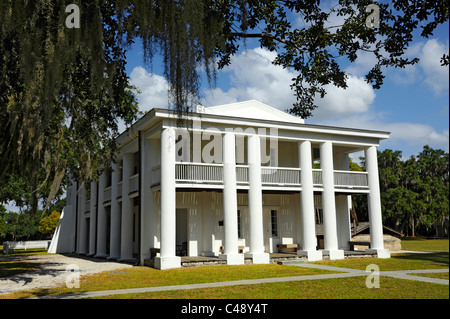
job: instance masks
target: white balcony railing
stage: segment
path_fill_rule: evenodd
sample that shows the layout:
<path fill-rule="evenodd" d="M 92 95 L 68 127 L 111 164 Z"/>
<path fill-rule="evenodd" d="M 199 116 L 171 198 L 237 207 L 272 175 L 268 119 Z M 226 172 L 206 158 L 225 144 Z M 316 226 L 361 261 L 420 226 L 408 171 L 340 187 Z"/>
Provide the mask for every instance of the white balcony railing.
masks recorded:
<path fill-rule="evenodd" d="M 368 179 L 367 172 L 349 171 L 334 171 L 334 182 L 336 188 L 347 188 L 351 187 L 355 188 L 368 188 Z"/>
<path fill-rule="evenodd" d="M 184 182 L 195 183 L 199 182 L 204 183 L 223 183 L 223 164 L 215 164 L 193 163 L 177 163 L 175 171 L 175 178 L 177 182 Z"/>
<path fill-rule="evenodd" d="M 296 186 L 301 184 L 300 172 L 300 168 L 295 168 L 273 167 L 261 167 L 261 180 L 263 185 L 280 184 L 287 186 Z"/>
<path fill-rule="evenodd" d="M 204 184 L 223 184 L 223 164 L 217 164 L 193 163 L 185 162 L 177 162 L 175 168 L 175 178 L 177 183 Z M 267 167 L 263 166 L 261 169 L 261 180 L 263 186 L 276 186 L 297 187 L 301 186 L 301 168 L 277 167 Z M 362 189 L 368 189 L 367 172 L 342 171 L 336 170 L 334 174 L 335 185 L 336 189 L 347 189 L 351 188 Z M 249 181 L 248 165 L 236 165 L 236 180 L 239 185 L 246 185 Z M 161 173 L 159 165 L 152 168 L 151 181 L 151 186 L 159 185 L 161 180 Z M 312 169 L 313 183 L 315 187 L 322 187 L 322 173 L 321 169 Z"/>
<path fill-rule="evenodd" d="M 110 185 L 109 187 L 105 188 L 104 191 L 104 195 L 103 202 L 107 202 L 111 200 L 111 195 L 112 189 Z"/>
<path fill-rule="evenodd" d="M 134 174 L 136 175 L 132 175 L 129 179 L 129 194 L 130 194 L 139 190 L 139 174 Z"/>
<path fill-rule="evenodd" d="M 322 186 L 322 173 L 321 169 L 312 169 L 313 175 L 313 185 L 316 186 Z"/>

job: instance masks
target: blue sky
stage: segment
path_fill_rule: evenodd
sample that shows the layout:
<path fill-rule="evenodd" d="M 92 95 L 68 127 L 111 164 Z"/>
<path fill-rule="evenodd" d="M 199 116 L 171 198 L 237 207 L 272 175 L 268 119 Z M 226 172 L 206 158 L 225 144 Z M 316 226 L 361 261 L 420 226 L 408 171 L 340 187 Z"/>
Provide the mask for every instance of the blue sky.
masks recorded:
<path fill-rule="evenodd" d="M 387 131 L 391 132 L 391 138 L 381 143 L 379 150 L 387 148 L 402 151 L 405 158 L 421 151 L 423 146 L 427 144 L 434 148 L 449 150 L 449 68 L 440 66 L 440 57 L 449 51 L 449 23 L 436 29 L 435 35 L 427 39 L 418 37 L 408 49 L 406 54 L 411 57 L 420 57 L 420 63 L 403 69 L 386 69 L 384 83 L 381 89 L 375 90 L 362 79 L 373 64 L 373 58 L 369 53 L 361 54 L 355 63 L 342 64 L 350 75 L 347 90 L 338 89 L 334 87 L 327 87 L 328 93 L 323 100 L 317 100 L 319 106 L 311 118 L 307 119 L 305 123 L 340 126 Z M 251 99 L 255 99 L 282 110 L 289 108 L 295 100 L 290 85 L 295 73 L 271 64 L 275 54 L 259 47 L 257 41 L 247 41 L 247 46 L 231 59 L 231 65 L 218 71 L 217 86 L 211 89 L 205 81 L 202 91 L 202 105 L 211 106 Z M 167 107 L 167 81 L 163 78 L 161 66 L 156 61 L 151 69 L 143 64 L 142 49 L 138 43 L 128 54 L 127 71 L 133 84 L 140 89 L 139 101 L 141 110 L 147 111 L 154 107 Z M 330 25 L 335 25 L 341 17 L 334 17 L 335 21 L 330 21 Z M 301 27 L 302 21 L 296 21 L 297 25 Z"/>

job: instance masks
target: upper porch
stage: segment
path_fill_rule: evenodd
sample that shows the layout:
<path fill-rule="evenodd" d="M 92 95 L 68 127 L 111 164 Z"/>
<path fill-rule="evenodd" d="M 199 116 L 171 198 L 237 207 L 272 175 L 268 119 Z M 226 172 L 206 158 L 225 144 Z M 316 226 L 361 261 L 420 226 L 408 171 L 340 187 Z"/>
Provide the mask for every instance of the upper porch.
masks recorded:
<path fill-rule="evenodd" d="M 223 188 L 223 164 L 209 163 L 175 162 L 175 180 L 177 188 L 203 188 L 219 189 Z M 278 190 L 301 191 L 302 186 L 301 179 L 301 168 L 287 167 L 261 167 L 261 181 L 263 190 Z M 367 193 L 369 190 L 367 172 L 340 170 L 334 170 L 334 184 L 336 192 L 353 193 Z M 236 165 L 236 181 L 238 189 L 248 189 L 249 185 L 249 165 Z M 152 190 L 159 190 L 161 179 L 161 168 L 159 164 L 152 168 L 151 181 Z M 322 169 L 312 169 L 314 191 L 320 191 L 323 189 L 322 176 Z"/>

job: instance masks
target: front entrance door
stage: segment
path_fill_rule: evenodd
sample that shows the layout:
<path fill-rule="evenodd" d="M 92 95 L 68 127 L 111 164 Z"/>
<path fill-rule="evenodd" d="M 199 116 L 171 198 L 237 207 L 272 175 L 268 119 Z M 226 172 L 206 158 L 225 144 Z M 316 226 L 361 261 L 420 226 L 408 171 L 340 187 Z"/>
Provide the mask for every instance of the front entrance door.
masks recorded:
<path fill-rule="evenodd" d="M 270 213 L 270 209 L 266 208 L 263 208 L 263 217 L 264 237 L 264 242 L 265 252 L 270 253 L 272 252 L 271 245 L 271 232 Z"/>
<path fill-rule="evenodd" d="M 187 256 L 187 211 L 186 207 L 181 209 L 176 209 L 176 255 L 179 256 Z"/>
<path fill-rule="evenodd" d="M 264 236 L 264 240 L 265 252 L 272 253 L 274 252 L 274 238 L 276 244 L 278 240 L 278 207 L 263 207 L 263 218 Z"/>

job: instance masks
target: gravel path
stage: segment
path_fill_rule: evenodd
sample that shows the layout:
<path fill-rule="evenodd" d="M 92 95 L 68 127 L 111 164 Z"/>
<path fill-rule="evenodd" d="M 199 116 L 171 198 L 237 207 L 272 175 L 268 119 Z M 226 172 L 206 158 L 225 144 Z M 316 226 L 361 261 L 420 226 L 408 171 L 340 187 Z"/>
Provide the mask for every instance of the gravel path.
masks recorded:
<path fill-rule="evenodd" d="M 69 270 L 77 268 L 81 276 L 88 274 L 92 274 L 107 271 L 111 271 L 117 269 L 130 268 L 132 265 L 94 258 L 66 255 L 52 254 L 50 255 L 14 256 L 1 256 L 0 261 L 26 261 L 40 264 L 38 270 L 28 272 L 4 278 L 0 278 L 0 294 L 10 293 L 15 291 L 32 289 L 37 288 L 44 289 L 66 284 L 66 280 L 70 279 L 75 274 Z"/>

